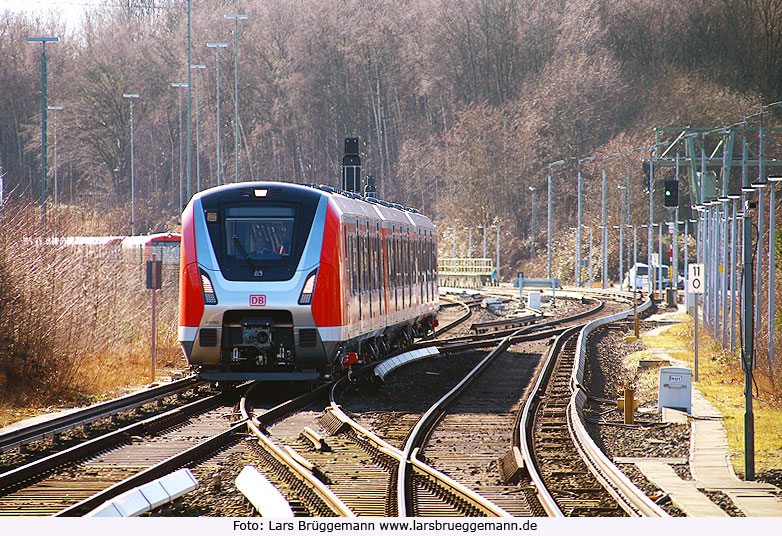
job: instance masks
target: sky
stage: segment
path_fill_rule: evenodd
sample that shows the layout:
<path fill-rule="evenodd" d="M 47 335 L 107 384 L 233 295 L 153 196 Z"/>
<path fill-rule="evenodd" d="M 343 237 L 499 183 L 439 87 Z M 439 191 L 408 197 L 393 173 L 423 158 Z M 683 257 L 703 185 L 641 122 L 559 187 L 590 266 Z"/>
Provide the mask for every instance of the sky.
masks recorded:
<path fill-rule="evenodd" d="M 0 11 L 9 10 L 15 12 L 26 12 L 32 14 L 40 14 L 44 15 L 49 12 L 56 11 L 60 13 L 65 20 L 69 30 L 74 29 L 78 25 L 84 11 L 103 4 L 107 3 L 106 0 L 0 0 Z"/>

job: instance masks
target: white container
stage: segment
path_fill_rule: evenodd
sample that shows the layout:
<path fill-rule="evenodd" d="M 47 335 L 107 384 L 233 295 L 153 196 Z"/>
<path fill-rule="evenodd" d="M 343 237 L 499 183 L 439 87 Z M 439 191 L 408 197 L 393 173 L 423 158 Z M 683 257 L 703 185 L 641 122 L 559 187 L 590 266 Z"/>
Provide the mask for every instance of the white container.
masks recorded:
<path fill-rule="evenodd" d="M 681 367 L 668 366 L 660 368 L 658 398 L 658 412 L 662 412 L 662 408 L 665 407 L 677 409 L 691 413 L 691 405 L 692 373 L 690 369 Z"/>
<path fill-rule="evenodd" d="M 541 310 L 541 293 L 538 291 L 531 291 L 528 295 L 528 308 L 536 310 Z"/>

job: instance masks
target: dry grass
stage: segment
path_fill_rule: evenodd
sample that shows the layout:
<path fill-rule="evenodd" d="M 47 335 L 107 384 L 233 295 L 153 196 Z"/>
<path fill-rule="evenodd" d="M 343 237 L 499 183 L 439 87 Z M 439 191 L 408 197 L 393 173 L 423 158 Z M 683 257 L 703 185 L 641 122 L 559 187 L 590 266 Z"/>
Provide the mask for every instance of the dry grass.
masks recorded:
<path fill-rule="evenodd" d="M 0 426 L 29 413 L 29 408 L 81 404 L 115 391 L 123 386 L 148 382 L 150 377 L 151 293 L 144 288 L 143 269 L 139 262 L 123 260 L 118 248 L 107 247 L 91 248 L 52 245 L 47 240 L 57 228 L 59 236 L 81 234 L 51 216 L 45 224 L 41 221 L 39 208 L 6 205 L 0 230 L 0 276 L 4 284 L 0 288 Z M 167 266 L 164 270 L 163 290 L 158 293 L 157 365 L 159 369 L 184 366 L 176 340 L 177 308 L 177 268 Z"/>
<path fill-rule="evenodd" d="M 722 349 L 720 345 L 703 332 L 699 331 L 699 375 L 698 390 L 722 413 L 734 469 L 738 472 L 744 472 L 744 414 L 745 408 L 744 385 L 744 373 L 740 368 L 739 358 Z M 755 435 L 755 466 L 758 471 L 782 468 L 782 407 L 773 390 L 763 387 L 771 385 L 761 377 L 758 383 L 760 390 L 753 399 Z M 668 328 L 658 335 L 642 337 L 647 347 L 667 349 L 673 358 L 681 360 L 694 370 L 694 326 L 691 316 L 681 315 L 681 323 Z M 678 352 L 669 349 L 683 349 Z"/>

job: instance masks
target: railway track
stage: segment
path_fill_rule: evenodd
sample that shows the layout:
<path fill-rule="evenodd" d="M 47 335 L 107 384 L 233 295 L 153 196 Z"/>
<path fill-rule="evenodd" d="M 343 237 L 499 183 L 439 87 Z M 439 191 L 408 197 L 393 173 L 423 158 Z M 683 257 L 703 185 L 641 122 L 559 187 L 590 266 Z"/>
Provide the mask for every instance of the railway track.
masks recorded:
<path fill-rule="evenodd" d="M 0 474 L 0 515 L 58 515 L 67 516 L 82 515 L 106 500 L 136 486 L 164 475 L 200 457 L 207 456 L 230 445 L 240 431 L 233 423 L 234 417 L 232 407 L 239 395 L 235 389 L 204 398 L 98 436 L 61 451 L 33 461 Z M 208 438 L 212 441 L 204 447 L 204 438 Z M 188 450 L 188 456 L 181 456 L 182 452 Z M 169 461 L 177 453 L 179 458 Z"/>
<path fill-rule="evenodd" d="M 605 479 L 579 486 L 549 484 L 551 472 L 542 471 L 543 481 L 533 481 L 540 467 L 554 468 L 557 459 L 569 465 L 571 475 L 596 472 L 594 460 L 584 471 L 556 456 L 569 449 L 593 460 L 571 421 L 579 419 L 579 405 L 562 405 L 568 396 L 556 390 L 573 382 L 563 380 L 568 370 L 577 369 L 578 360 L 569 357 L 575 351 L 575 328 L 553 327 L 557 322 L 574 323 L 601 310 L 599 306 L 564 319 L 546 322 L 544 326 L 526 326 L 509 333 L 461 382 L 426 413 L 401 413 L 387 420 L 381 437 L 346 414 L 335 400 L 341 383 L 330 384 L 255 415 L 245 394 L 240 404 L 241 414 L 222 406 L 223 416 L 233 420 L 217 433 L 204 431 L 190 450 L 172 455 L 116 454 L 126 448 L 151 441 L 140 438 L 165 430 L 185 430 L 180 424 L 173 424 L 160 416 L 114 432 L 109 443 L 96 443 L 64 458 L 39 460 L 40 466 L 26 474 L 27 465 L 0 475 L 0 513 L 79 516 L 115 495 L 172 471 L 211 458 L 252 433 L 251 446 L 269 478 L 283 490 L 297 515 L 334 516 L 490 516 L 559 515 L 621 515 L 628 507 L 614 497 L 629 494 L 621 486 L 596 499 L 597 489 L 606 486 Z M 531 343 L 564 332 L 557 342 L 564 355 L 551 370 L 551 395 L 541 383 L 532 389 L 540 405 L 534 423 L 542 440 L 528 449 L 535 460 L 544 459 L 544 464 L 519 462 L 524 445 L 521 407 L 526 397 L 522 391 L 530 382 L 542 348 L 535 351 L 511 346 Z M 315 408 L 328 389 L 332 392 L 332 402 L 320 422 L 330 435 L 317 441 L 297 436 L 281 440 L 272 430 L 308 407 Z M 538 415 L 563 418 L 569 436 L 576 436 L 575 447 L 558 445 L 561 422 L 548 422 Z M 488 485 L 485 479 L 470 480 L 476 471 L 492 472 L 503 477 Z M 497 344 L 496 333 L 494 337 L 461 344 Z M 106 460 L 113 454 L 133 463 L 116 464 Z M 445 326 L 441 334 L 467 320 L 466 312 L 453 325 Z M 191 437 L 198 426 L 192 416 L 185 418 L 196 426 L 183 434 Z M 451 351 L 464 352 L 468 347 L 450 343 Z M 490 430 L 491 439 L 475 436 L 476 432 Z M 546 505 L 544 481 L 554 506 Z M 180 442 L 182 437 L 170 436 L 169 442 Z M 637 508 L 635 515 L 649 515 Z M 205 421 L 221 420 L 205 415 Z M 468 312 L 469 304 L 458 305 Z M 582 489 L 584 496 L 573 496 Z"/>
<path fill-rule="evenodd" d="M 328 443 L 341 453 L 338 459 L 352 461 L 331 462 L 332 457 L 327 454 L 306 451 L 306 445 L 300 445 L 307 457 L 327 473 L 333 490 L 359 515 L 374 515 L 397 516 L 401 515 L 470 516 L 541 515 L 545 511 L 538 505 L 534 491 L 517 487 L 514 483 L 482 487 L 478 493 L 428 464 L 430 450 L 421 455 L 421 447 L 431 430 L 426 428 L 436 422 L 453 395 L 449 393 L 440 401 L 440 405 L 419 418 L 415 413 L 396 413 L 381 426 L 382 437 L 342 411 L 334 394 L 331 407 L 322 420 L 322 424 L 329 434 Z M 505 433 L 491 457 L 494 462 L 509 450 L 515 414 L 520 411 L 520 393 L 516 392 L 514 400 L 517 408 L 506 415 L 486 417 L 502 420 Z M 486 385 L 496 387 L 496 379 L 502 377 L 510 384 L 517 383 L 507 370 L 508 362 L 496 364 L 493 375 L 486 376 Z M 497 355 L 504 355 L 507 347 L 515 342 L 517 329 L 475 369 L 474 377 L 480 376 L 481 369 Z M 524 385 L 530 382 L 536 362 L 523 366 Z M 596 314 L 603 306 L 595 303 L 586 314 Z M 572 322 L 583 316 L 582 312 L 559 321 Z M 455 427 L 464 429 L 465 419 L 456 418 Z M 485 399 L 485 391 L 478 390 L 475 399 Z M 493 494 L 497 500 L 493 502 L 485 496 Z M 507 496 L 516 492 L 515 502 Z M 452 451 L 441 458 L 453 458 Z M 495 410 L 484 407 L 486 415 Z M 462 460 L 454 460 L 455 465 L 462 465 Z M 486 422 L 476 428 L 487 428 Z"/>
<path fill-rule="evenodd" d="M 594 328 L 627 317 L 628 313 L 620 313 L 594 321 L 579 329 L 572 328 L 563 333 L 552 347 L 547 360 L 521 416 L 514 438 L 523 454 L 524 462 L 539 499 L 547 514 L 556 517 L 636 516 L 667 517 L 666 513 L 656 505 L 609 461 L 585 430 L 583 422 L 583 405 L 587 395 L 582 385 L 585 360 L 585 342 L 589 332 Z M 652 303 L 646 302 L 642 310 Z"/>
<path fill-rule="evenodd" d="M 205 383 L 200 381 L 194 376 L 185 378 L 104 402 L 66 413 L 57 417 L 27 426 L 0 433 L 0 454 L 15 448 L 23 450 L 32 442 L 48 439 L 57 440 L 62 434 L 75 429 L 84 429 L 99 421 L 116 417 L 152 403 L 160 403 L 165 399 L 172 396 L 181 396 L 188 391 L 196 391 Z"/>

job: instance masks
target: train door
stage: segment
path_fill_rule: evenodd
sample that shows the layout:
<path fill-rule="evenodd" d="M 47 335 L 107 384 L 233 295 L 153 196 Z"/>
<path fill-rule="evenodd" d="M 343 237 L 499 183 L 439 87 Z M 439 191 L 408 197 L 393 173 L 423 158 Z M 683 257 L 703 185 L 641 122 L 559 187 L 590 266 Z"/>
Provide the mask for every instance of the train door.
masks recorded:
<path fill-rule="evenodd" d="M 391 239 L 392 247 L 391 257 L 394 265 L 392 271 L 394 275 L 394 310 L 395 312 L 399 311 L 402 298 L 399 286 L 399 275 L 401 271 L 399 268 L 399 229 L 395 224 L 393 228 L 394 230 L 393 235 Z"/>
<path fill-rule="evenodd" d="M 381 288 L 380 292 L 381 298 L 381 313 L 386 317 L 389 313 L 389 306 L 388 308 L 389 295 L 388 291 L 389 287 L 388 253 L 388 226 L 384 223 L 380 225 L 380 232 L 379 236 L 380 244 L 380 262 L 382 267 L 381 276 Z"/>
<path fill-rule="evenodd" d="M 347 301 L 348 325 L 356 324 L 360 319 L 359 296 L 359 272 L 358 268 L 359 264 L 357 241 L 357 221 L 353 218 L 346 218 L 344 223 L 347 261 L 346 263 L 347 271 L 347 291 L 348 297 Z"/>
<path fill-rule="evenodd" d="M 357 218 L 356 233 L 358 260 L 358 265 L 357 269 L 358 275 L 358 294 L 359 300 L 358 304 L 359 314 L 359 321 L 363 332 L 363 326 L 366 316 L 366 295 L 365 291 L 366 279 L 365 274 L 366 266 L 364 242 L 365 232 L 364 222 Z"/>
<path fill-rule="evenodd" d="M 373 229 L 372 243 L 373 259 L 373 281 L 374 287 L 373 298 L 375 306 L 375 318 L 379 318 L 382 314 L 383 310 L 383 290 L 382 281 L 383 277 L 382 262 L 382 252 L 380 248 L 381 243 L 380 236 L 380 223 L 372 220 L 371 225 Z"/>

